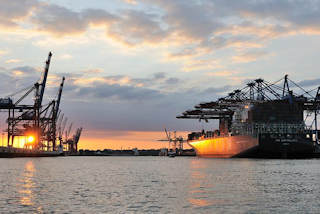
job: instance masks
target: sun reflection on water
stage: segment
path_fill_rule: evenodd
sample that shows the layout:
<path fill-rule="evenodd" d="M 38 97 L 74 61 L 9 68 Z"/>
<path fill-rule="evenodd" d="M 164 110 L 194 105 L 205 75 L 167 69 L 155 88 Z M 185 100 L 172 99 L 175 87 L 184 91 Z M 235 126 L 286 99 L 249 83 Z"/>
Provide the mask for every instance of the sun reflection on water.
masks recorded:
<path fill-rule="evenodd" d="M 24 171 L 21 178 L 21 183 L 22 183 L 20 191 L 19 189 L 20 199 L 20 203 L 23 205 L 28 206 L 32 206 L 33 204 L 33 196 L 34 198 L 33 189 L 35 185 L 35 184 L 33 180 L 35 171 L 35 169 L 34 165 L 32 161 L 28 161 L 25 165 Z"/>

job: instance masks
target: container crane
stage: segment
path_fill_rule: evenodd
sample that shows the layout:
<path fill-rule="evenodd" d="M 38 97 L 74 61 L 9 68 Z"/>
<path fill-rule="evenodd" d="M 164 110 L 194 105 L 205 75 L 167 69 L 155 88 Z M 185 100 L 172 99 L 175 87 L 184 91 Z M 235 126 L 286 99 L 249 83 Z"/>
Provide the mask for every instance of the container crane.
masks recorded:
<path fill-rule="evenodd" d="M 81 127 L 77 129 L 75 134 L 73 136 L 72 140 L 69 140 L 67 141 L 69 145 L 69 152 L 72 154 L 77 153 L 78 149 L 78 143 L 83 129 L 81 128 L 83 127 Z"/>
<path fill-rule="evenodd" d="M 161 140 L 158 141 L 167 141 L 169 143 L 168 148 L 168 156 L 175 156 L 177 147 L 178 144 L 178 152 L 180 155 L 183 151 L 183 143 L 187 142 L 181 137 L 182 136 L 178 137 L 176 135 L 176 131 L 173 132 L 173 138 L 171 137 L 172 135 L 170 131 L 167 131 L 166 127 L 164 130 L 166 135 L 167 139 Z M 174 144 L 171 144 L 172 143 Z"/>
<path fill-rule="evenodd" d="M 16 136 L 20 137 L 32 136 L 33 142 L 29 144 L 36 149 L 42 149 L 46 143 L 47 150 L 51 149 L 56 150 L 56 127 L 63 88 L 65 78 L 63 77 L 59 88 L 57 100 L 50 101 L 49 103 L 44 105 L 43 102 L 44 94 L 48 76 L 52 53 L 50 51 L 48 57 L 45 63 L 45 67 L 40 81 L 35 83 L 33 86 L 22 90 L 17 93 L 20 93 L 26 91 L 15 103 L 11 98 L 4 99 L 0 99 L 0 109 L 8 109 L 8 146 L 12 147 Z M 35 92 L 33 105 L 31 104 L 25 105 L 21 104 L 23 100 L 30 95 L 33 91 Z"/>
<path fill-rule="evenodd" d="M 52 120 L 52 124 L 50 132 L 52 135 L 52 145 L 54 151 L 56 147 L 56 133 L 57 125 L 58 114 L 60 110 L 59 108 L 60 106 L 61 98 L 64 84 L 65 78 L 66 77 L 62 77 L 62 81 L 61 81 L 58 93 L 58 96 L 55 105 L 53 105 Z"/>

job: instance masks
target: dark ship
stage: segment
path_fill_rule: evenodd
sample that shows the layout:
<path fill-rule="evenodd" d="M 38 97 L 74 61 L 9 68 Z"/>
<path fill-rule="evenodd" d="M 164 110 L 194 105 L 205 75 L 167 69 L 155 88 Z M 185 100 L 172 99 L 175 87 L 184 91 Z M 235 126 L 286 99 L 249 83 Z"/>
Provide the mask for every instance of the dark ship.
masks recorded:
<path fill-rule="evenodd" d="M 219 121 L 219 129 L 212 131 L 193 132 L 188 135 L 188 144 L 195 149 L 197 155 L 207 157 L 227 157 L 282 158 L 301 158 L 312 157 L 317 153 L 319 140 L 318 139 L 319 131 L 317 128 L 317 115 L 320 108 L 320 100 L 319 87 L 308 92 L 286 76 L 274 83 L 270 83 L 262 79 L 257 79 L 247 84 L 243 89 L 234 91 L 227 96 L 212 102 L 201 103 L 195 106 L 195 109 L 186 111 L 177 117 L 179 119 L 195 119 L 207 121 L 214 119 Z M 301 94 L 295 93 L 291 88 L 301 91 Z M 312 125 L 307 125 L 308 121 Z"/>

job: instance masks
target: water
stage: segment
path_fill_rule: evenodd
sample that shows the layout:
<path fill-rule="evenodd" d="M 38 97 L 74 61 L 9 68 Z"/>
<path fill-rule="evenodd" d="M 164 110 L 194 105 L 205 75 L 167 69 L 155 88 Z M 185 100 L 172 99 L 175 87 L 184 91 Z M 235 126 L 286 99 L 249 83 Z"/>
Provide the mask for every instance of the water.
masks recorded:
<path fill-rule="evenodd" d="M 0 213 L 161 213 L 320 213 L 320 203 L 317 198 L 320 194 L 320 160 L 264 160 L 242 159 L 208 159 L 193 157 L 178 157 L 174 158 L 162 157 L 60 157 L 58 158 L 30 158 L 0 159 L 1 180 L 0 205 Z"/>

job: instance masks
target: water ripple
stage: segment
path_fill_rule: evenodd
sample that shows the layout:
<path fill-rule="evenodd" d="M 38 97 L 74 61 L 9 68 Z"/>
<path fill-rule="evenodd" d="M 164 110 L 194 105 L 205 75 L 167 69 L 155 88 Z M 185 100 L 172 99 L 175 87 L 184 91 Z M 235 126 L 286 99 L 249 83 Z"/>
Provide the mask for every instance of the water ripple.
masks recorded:
<path fill-rule="evenodd" d="M 320 185 L 318 181 L 320 174 L 319 160 L 266 160 L 186 158 L 178 157 L 174 159 L 159 157 L 63 157 L 61 158 L 39 158 L 1 159 L 0 173 L 0 207 L 1 213 L 317 213 L 320 206 L 317 197 L 320 193 Z"/>

